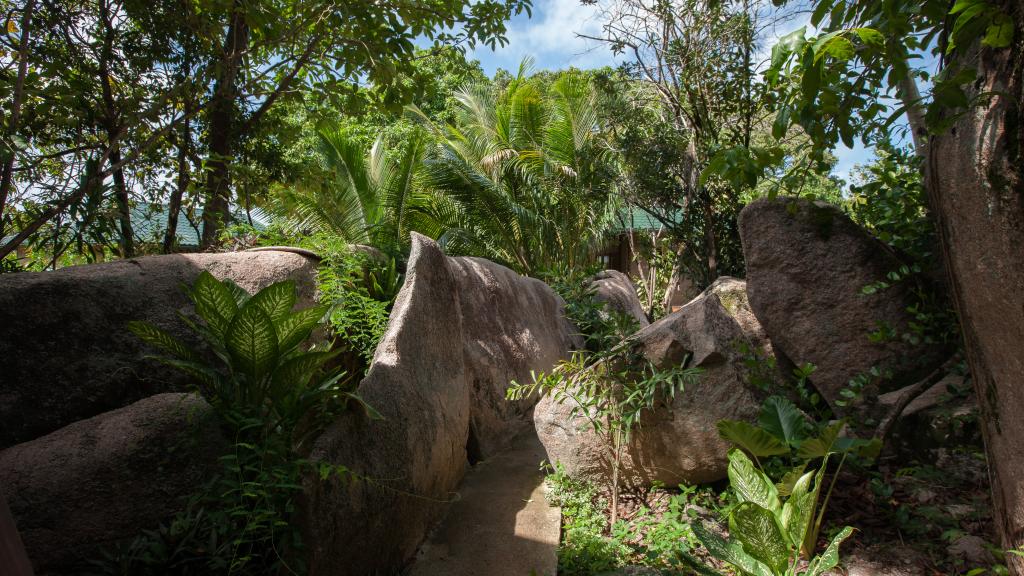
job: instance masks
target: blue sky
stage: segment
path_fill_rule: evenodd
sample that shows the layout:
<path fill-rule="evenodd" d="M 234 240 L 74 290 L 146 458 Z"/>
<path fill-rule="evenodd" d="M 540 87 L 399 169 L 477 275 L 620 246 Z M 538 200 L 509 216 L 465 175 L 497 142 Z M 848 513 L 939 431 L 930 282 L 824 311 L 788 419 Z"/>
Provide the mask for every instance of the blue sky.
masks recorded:
<path fill-rule="evenodd" d="M 535 68 L 554 70 L 571 67 L 584 68 L 594 68 L 609 65 L 616 65 L 616 61 L 608 48 L 602 44 L 579 38 L 576 33 L 599 35 L 602 25 L 595 17 L 595 8 L 581 5 L 579 0 L 534 0 L 533 15 L 531 19 L 522 14 L 508 22 L 508 45 L 494 51 L 486 47 L 479 47 L 468 56 L 479 60 L 485 72 L 491 77 L 500 68 L 515 71 L 523 57 L 528 56 L 535 58 Z M 839 161 L 833 173 L 849 181 L 848 174 L 855 164 L 869 162 L 872 153 L 857 142 L 853 149 L 842 147 L 834 151 Z M 806 17 L 803 21 L 793 21 L 789 27 L 777 31 L 776 35 L 781 36 L 806 24 Z M 774 40 L 769 38 L 764 41 L 770 47 Z"/>

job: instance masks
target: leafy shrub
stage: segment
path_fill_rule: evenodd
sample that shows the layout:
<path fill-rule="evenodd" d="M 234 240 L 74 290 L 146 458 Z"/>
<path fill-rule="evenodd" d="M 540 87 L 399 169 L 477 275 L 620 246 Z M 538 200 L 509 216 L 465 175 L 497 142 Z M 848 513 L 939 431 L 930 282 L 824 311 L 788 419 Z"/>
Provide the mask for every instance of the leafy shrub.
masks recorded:
<path fill-rule="evenodd" d="M 341 365 L 348 371 L 361 377 L 369 366 L 379 342 L 386 330 L 391 308 L 404 280 L 395 259 L 381 260 L 366 254 L 354 252 L 346 248 L 342 251 L 326 255 L 318 272 L 318 287 L 322 300 L 333 303 L 328 317 L 331 328 L 338 337 L 334 347 L 341 352 Z"/>
<path fill-rule="evenodd" d="M 373 416 L 377 414 L 349 390 L 352 380 L 346 373 L 330 369 L 328 364 L 340 351 L 308 348 L 304 345 L 327 311 L 324 305 L 293 311 L 297 296 L 292 280 L 276 283 L 251 296 L 230 281 L 220 281 L 203 271 L 188 292 L 200 322 L 181 316 L 209 348 L 213 358 L 188 347 L 168 333 L 144 322 L 131 322 L 128 327 L 146 342 L 168 354 L 157 359 L 191 376 L 197 390 L 214 408 L 234 442 L 231 452 L 221 457 L 222 469 L 190 498 L 184 510 L 159 527 L 107 552 L 96 564 L 98 574 L 142 575 L 257 574 L 304 573 L 301 536 L 292 519 L 304 476 L 323 476 L 323 471 L 300 457 L 308 448 L 308 443 L 350 400 L 358 402 Z"/>
<path fill-rule="evenodd" d="M 642 413 L 654 408 L 661 399 L 672 398 L 686 386 L 694 384 L 700 372 L 698 368 L 681 365 L 661 370 L 645 359 L 627 339 L 639 328 L 636 320 L 627 314 L 609 308 L 595 299 L 592 291 L 580 282 L 565 292 L 568 296 L 566 307 L 568 316 L 575 321 L 585 337 L 587 349 L 574 352 L 570 359 L 561 362 L 549 373 L 533 374 L 533 383 L 527 384 L 512 382 L 506 393 L 509 400 L 517 400 L 538 393 L 549 395 L 558 403 L 572 400 L 570 415 L 585 417 L 595 432 L 604 436 L 612 457 L 612 525 L 616 521 L 618 506 L 618 474 L 622 451 L 635 427 L 639 426 Z"/>
<path fill-rule="evenodd" d="M 622 559 L 628 556 L 630 551 L 621 541 L 605 536 L 607 521 L 604 512 L 608 504 L 598 496 L 596 488 L 589 483 L 571 478 L 559 464 L 546 479 L 548 501 L 562 509 L 563 529 L 562 543 L 558 552 L 559 560 L 558 573 L 566 575 L 589 575 L 616 568 L 622 564 Z"/>
<path fill-rule="evenodd" d="M 801 532 L 805 537 L 799 546 L 806 556 L 813 554 L 829 500 L 835 484 L 835 479 L 850 453 L 870 458 L 876 457 L 881 446 L 879 440 L 864 440 L 843 436 L 844 421 L 822 424 L 812 423 L 809 417 L 787 399 L 774 395 L 765 401 L 760 412 L 757 425 L 735 420 L 720 420 L 717 425 L 720 436 L 735 444 L 753 458 L 759 472 L 767 478 L 766 467 L 759 459 L 777 456 L 787 457 L 788 462 L 782 463 L 781 480 L 772 489 L 783 495 L 792 495 L 804 478 L 813 479 L 813 488 L 805 495 L 806 501 L 798 502 L 807 515 Z M 832 481 L 826 492 L 822 490 L 830 458 L 836 455 L 841 458 Z M 804 472 L 813 461 L 819 462 L 817 471 Z"/>
<path fill-rule="evenodd" d="M 265 438 L 279 433 L 301 445 L 303 438 L 291 435 L 302 424 L 306 438 L 348 400 L 357 397 L 344 390 L 345 372 L 323 375 L 324 366 L 338 352 L 322 350 L 304 350 L 303 345 L 326 312 L 326 306 L 316 306 L 292 312 L 297 299 L 294 281 L 288 280 L 270 285 L 252 296 L 230 281 L 220 281 L 204 270 L 188 293 L 202 324 L 181 317 L 202 339 L 218 360 L 211 366 L 201 354 L 155 326 L 142 322 L 129 322 L 129 329 L 144 341 L 168 354 L 157 359 L 191 376 L 200 392 L 235 431 L 247 437 Z"/>
<path fill-rule="evenodd" d="M 782 502 L 779 491 L 765 473 L 758 469 L 742 451 L 734 448 L 730 451 L 728 472 L 730 483 L 740 502 L 729 514 L 729 540 L 724 539 L 698 522 L 692 525 L 697 537 L 714 557 L 734 566 L 745 574 L 757 576 L 818 576 L 835 567 L 839 560 L 839 546 L 854 530 L 847 526 L 838 532 L 821 555 L 811 558 L 805 569 L 800 562 L 801 549 L 807 534 L 810 519 L 814 517 L 814 502 L 822 480 L 820 471 L 807 472 L 797 479 L 786 501 Z"/>

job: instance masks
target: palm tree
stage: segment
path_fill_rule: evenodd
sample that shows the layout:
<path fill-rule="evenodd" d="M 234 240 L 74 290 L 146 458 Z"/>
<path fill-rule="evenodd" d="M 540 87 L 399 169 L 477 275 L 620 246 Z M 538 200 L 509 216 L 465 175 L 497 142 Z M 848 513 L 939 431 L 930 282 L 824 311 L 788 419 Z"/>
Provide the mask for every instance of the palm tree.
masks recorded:
<path fill-rule="evenodd" d="M 611 151 L 597 116 L 598 101 L 591 85 L 583 75 L 571 72 L 560 76 L 545 93 L 536 79 L 526 79 L 530 61 L 523 62 L 516 78 L 499 94 L 488 84 L 466 86 L 456 94 L 459 106 L 454 124 L 440 129 L 418 113 L 421 122 L 431 128 L 440 143 L 425 160 L 424 182 L 430 192 L 424 209 L 436 230 L 443 230 L 440 240 L 450 252 L 483 256 L 506 264 L 525 274 L 574 269 L 586 264 L 596 252 L 610 217 L 609 203 L 613 182 Z"/>
<path fill-rule="evenodd" d="M 419 216 L 418 207 L 424 204 L 423 194 L 417 178 L 427 147 L 427 135 L 417 129 L 394 154 L 389 152 L 379 137 L 368 151 L 356 140 L 337 128 L 318 130 L 319 148 L 326 162 L 327 178 L 311 175 L 280 192 L 276 211 L 285 216 L 288 227 L 294 232 L 331 234 L 351 244 L 363 244 L 373 246 L 393 255 L 400 253 L 408 245 L 409 230 L 430 229 L 430 222 L 416 223 Z"/>

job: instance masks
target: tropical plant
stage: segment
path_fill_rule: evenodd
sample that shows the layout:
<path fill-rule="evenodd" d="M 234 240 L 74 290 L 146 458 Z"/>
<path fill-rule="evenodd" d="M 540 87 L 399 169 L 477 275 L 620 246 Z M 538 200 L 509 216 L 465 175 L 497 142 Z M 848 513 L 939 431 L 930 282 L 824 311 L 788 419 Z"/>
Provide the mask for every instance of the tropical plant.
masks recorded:
<path fill-rule="evenodd" d="M 338 353 L 326 350 L 306 350 L 303 345 L 329 308 L 320 305 L 292 312 L 297 299 L 294 281 L 287 280 L 270 285 L 251 296 L 231 281 L 220 280 L 203 270 L 188 293 L 201 324 L 183 315 L 182 319 L 208 346 L 217 360 L 211 364 L 202 353 L 189 347 L 170 334 L 146 322 L 131 321 L 128 328 L 144 341 L 167 354 L 156 359 L 189 375 L 200 393 L 234 430 L 259 438 L 282 433 L 299 449 L 320 424 L 349 400 L 359 398 L 345 389 L 347 373 L 323 374 L 324 365 Z"/>
<path fill-rule="evenodd" d="M 760 474 L 768 478 L 765 464 L 761 459 L 777 456 L 788 457 L 788 467 L 777 485 L 772 485 L 772 493 L 794 497 L 798 490 L 803 490 L 795 504 L 800 506 L 802 527 L 799 527 L 800 540 L 797 547 L 808 558 L 814 553 L 826 510 L 840 470 L 850 453 L 873 459 L 880 448 L 880 441 L 851 438 L 841 434 L 846 422 L 839 421 L 824 425 L 815 425 L 808 416 L 787 399 L 773 395 L 763 403 L 757 425 L 737 420 L 720 420 L 717 425 L 720 435 L 737 446 L 752 457 Z M 841 457 L 832 480 L 823 494 L 824 481 L 830 458 L 835 455 Z M 804 473 L 813 461 L 819 461 L 817 469 Z M 799 488 L 805 477 L 807 485 Z M 734 475 L 730 464 L 730 479 Z M 787 523 L 798 521 L 787 518 Z M 796 534 L 794 527 L 790 534 Z"/>
<path fill-rule="evenodd" d="M 574 352 L 570 359 L 561 362 L 548 373 L 533 374 L 533 382 L 529 384 L 512 383 L 506 392 L 509 400 L 517 400 L 538 393 L 551 396 L 555 403 L 571 402 L 570 417 L 583 417 L 594 432 L 605 437 L 612 461 L 611 493 L 611 524 L 615 524 L 618 512 L 619 472 L 623 448 L 629 443 L 633 430 L 640 426 L 642 416 L 663 401 L 669 401 L 688 386 L 695 384 L 701 372 L 699 368 L 686 366 L 686 361 L 667 368 L 658 368 L 639 354 L 627 338 L 637 330 L 637 321 L 627 314 L 613 310 L 597 302 L 591 290 L 584 290 L 584 300 L 572 307 L 573 313 L 582 317 L 589 331 L 586 335 L 587 349 Z"/>
<path fill-rule="evenodd" d="M 433 132 L 441 144 L 426 159 L 425 182 L 432 190 L 428 211 L 436 224 L 430 229 L 440 231 L 440 242 L 453 252 L 487 257 L 527 274 L 581 268 L 593 258 L 607 223 L 614 175 L 610 148 L 597 114 L 598 100 L 588 78 L 579 72 L 564 72 L 545 90 L 538 79 L 526 77 L 530 64 L 527 59 L 506 87 L 496 92 L 490 84 L 469 85 L 456 94 L 459 105 L 453 125 L 437 127 L 416 111 L 412 110 Z"/>
<path fill-rule="evenodd" d="M 412 228 L 432 236 L 429 222 L 417 217 L 424 201 L 418 178 L 427 146 L 427 136 L 420 130 L 413 130 L 400 148 L 394 151 L 386 149 L 380 136 L 369 150 L 364 149 L 359 139 L 338 128 L 328 128 L 317 131 L 320 151 L 326 163 L 328 178 L 324 179 L 319 173 L 312 174 L 281 189 L 275 210 L 285 219 L 293 233 L 330 233 L 350 243 L 374 246 L 392 255 L 398 255 L 408 244 L 409 232 Z"/>
<path fill-rule="evenodd" d="M 813 518 L 817 487 L 811 488 L 812 484 L 821 485 L 821 471 L 803 473 L 794 483 L 788 498 L 783 502 L 776 487 L 765 473 L 757 468 L 741 450 L 734 448 L 729 453 L 728 474 L 731 486 L 740 503 L 729 513 L 729 540 L 723 538 L 699 522 L 693 524 L 694 533 L 713 557 L 733 565 L 744 575 L 761 576 L 818 576 L 838 565 L 840 544 L 852 534 L 853 528 L 845 527 L 838 532 L 821 555 L 812 557 L 805 568 L 800 561 L 801 550 L 808 531 L 809 519 Z"/>

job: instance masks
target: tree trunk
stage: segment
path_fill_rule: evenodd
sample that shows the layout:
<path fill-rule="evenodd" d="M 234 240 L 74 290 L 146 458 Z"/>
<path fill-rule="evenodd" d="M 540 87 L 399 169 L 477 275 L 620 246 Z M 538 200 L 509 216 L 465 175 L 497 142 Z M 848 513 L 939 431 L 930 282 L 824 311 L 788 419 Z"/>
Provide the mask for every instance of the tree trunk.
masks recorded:
<path fill-rule="evenodd" d="M 207 178 L 205 187 L 206 199 L 203 216 L 202 248 L 208 248 L 216 244 L 220 232 L 228 221 L 230 197 L 230 167 L 233 151 L 232 125 L 236 109 L 236 82 L 238 71 L 249 42 L 249 28 L 240 2 L 236 0 L 233 5 L 233 11 L 226 36 L 219 74 L 211 99 L 209 111 Z"/>
<path fill-rule="evenodd" d="M 928 131 L 925 122 L 924 111 L 919 90 L 915 79 L 909 73 L 899 82 L 899 94 L 902 102 L 906 109 L 906 114 L 912 137 L 916 154 L 920 157 L 925 157 L 926 151 L 927 135 Z"/>
<path fill-rule="evenodd" d="M 1016 31 L 1013 48 L 996 50 L 976 46 L 956 56 L 950 66 L 976 67 L 980 81 L 967 88 L 974 94 L 988 92 L 994 94 L 985 105 L 972 109 L 958 119 L 949 131 L 932 139 L 928 146 L 927 186 L 934 211 L 953 296 L 962 327 L 974 386 L 981 408 L 981 419 L 987 454 L 996 524 L 1004 549 L 1017 549 L 1024 545 L 1024 415 L 1024 172 L 1024 87 L 1021 80 L 1024 63 L 1024 9 L 1019 2 L 1003 2 L 1003 8 L 1014 17 Z M 1005 558 L 1012 574 L 1024 575 L 1024 558 L 1008 553 Z"/>
<path fill-rule="evenodd" d="M 189 185 L 190 177 L 188 151 L 190 141 L 189 124 L 187 120 L 182 126 L 176 139 L 178 151 L 177 158 L 177 175 L 176 184 L 169 201 L 167 216 L 167 226 L 163 240 L 162 251 L 166 254 L 171 253 L 174 249 L 177 237 L 176 232 L 179 215 L 185 193 Z"/>
<path fill-rule="evenodd" d="M 103 27 L 103 35 L 104 39 L 99 71 L 101 84 L 104 113 L 103 122 L 109 140 L 113 142 L 121 132 L 117 103 L 113 95 L 110 65 L 113 58 L 113 45 L 115 33 L 107 2 L 100 2 L 100 15 Z M 130 200 L 121 162 L 121 150 L 119 145 L 115 145 L 110 156 L 111 165 L 115 167 L 112 173 L 119 219 L 121 256 L 127 258 L 134 257 L 134 235 L 131 223 Z"/>

